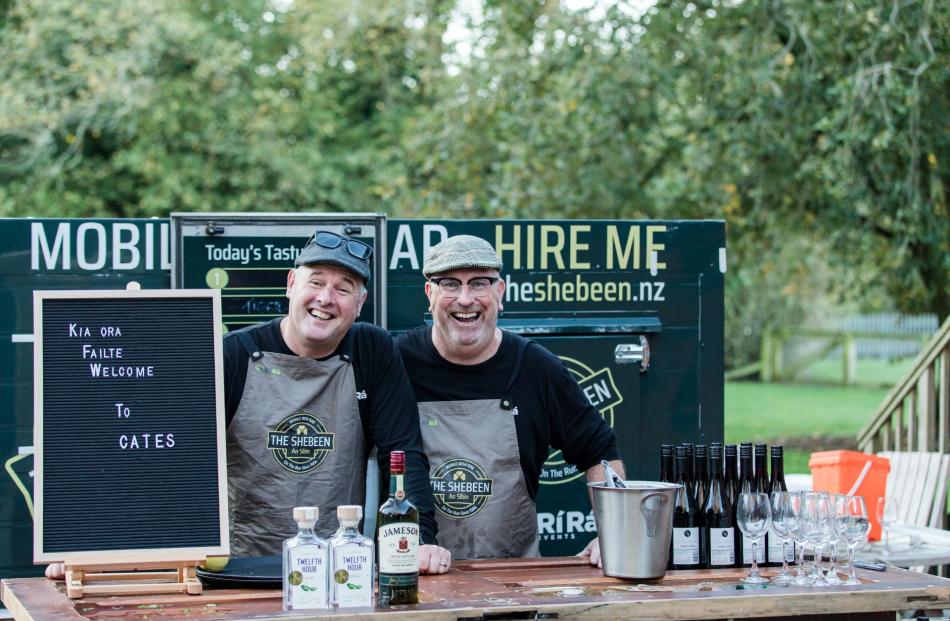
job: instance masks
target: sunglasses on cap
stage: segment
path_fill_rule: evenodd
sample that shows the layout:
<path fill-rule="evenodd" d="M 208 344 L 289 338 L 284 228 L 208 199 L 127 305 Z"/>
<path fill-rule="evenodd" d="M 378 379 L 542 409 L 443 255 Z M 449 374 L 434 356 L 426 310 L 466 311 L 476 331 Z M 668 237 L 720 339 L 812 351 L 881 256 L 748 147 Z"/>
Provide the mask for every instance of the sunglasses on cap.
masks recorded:
<path fill-rule="evenodd" d="M 369 260 L 373 253 L 373 249 L 364 242 L 346 237 L 327 231 L 319 231 L 307 241 L 307 245 L 312 242 L 322 247 L 329 249 L 334 249 L 344 244 L 347 252 L 355 258 L 363 260 Z"/>

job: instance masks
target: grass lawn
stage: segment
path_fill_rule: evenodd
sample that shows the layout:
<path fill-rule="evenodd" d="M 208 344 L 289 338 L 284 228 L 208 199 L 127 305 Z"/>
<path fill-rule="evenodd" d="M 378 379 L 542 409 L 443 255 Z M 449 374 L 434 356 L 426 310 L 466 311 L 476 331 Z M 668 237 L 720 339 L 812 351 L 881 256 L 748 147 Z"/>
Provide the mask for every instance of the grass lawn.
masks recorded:
<path fill-rule="evenodd" d="M 751 382 L 730 382 L 725 385 L 725 439 L 728 444 L 749 441 L 786 444 L 785 468 L 787 473 L 808 473 L 807 461 L 811 451 L 855 448 L 856 434 L 878 407 L 887 392 L 887 388 L 863 388 L 808 384 L 766 384 Z"/>
<path fill-rule="evenodd" d="M 912 358 L 891 362 L 880 360 L 859 360 L 857 367 L 858 386 L 841 387 L 841 365 L 839 360 L 831 359 L 818 362 L 803 372 L 798 383 L 727 382 L 725 386 L 725 439 L 728 444 L 748 441 L 785 444 L 785 469 L 787 473 L 808 473 L 808 460 L 811 452 L 818 451 L 856 448 L 856 435 L 877 409 L 891 387 L 899 381 L 912 365 Z"/>
<path fill-rule="evenodd" d="M 912 368 L 913 358 L 907 358 L 892 361 L 869 359 L 858 360 L 856 370 L 856 380 L 861 385 L 884 387 L 891 387 L 898 381 Z M 806 382 L 817 382 L 840 383 L 843 376 L 841 359 L 824 359 L 803 370 L 795 380 Z"/>

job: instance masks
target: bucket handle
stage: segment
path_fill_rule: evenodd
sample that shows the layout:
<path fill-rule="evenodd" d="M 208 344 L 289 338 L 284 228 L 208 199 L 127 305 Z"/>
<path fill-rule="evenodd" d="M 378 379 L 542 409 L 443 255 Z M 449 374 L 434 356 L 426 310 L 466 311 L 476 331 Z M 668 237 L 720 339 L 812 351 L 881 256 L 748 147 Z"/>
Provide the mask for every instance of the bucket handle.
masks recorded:
<path fill-rule="evenodd" d="M 645 519 L 647 536 L 652 538 L 656 536 L 659 519 L 659 515 L 668 500 L 667 495 L 660 493 L 652 493 L 644 496 L 640 502 L 640 510 Z"/>

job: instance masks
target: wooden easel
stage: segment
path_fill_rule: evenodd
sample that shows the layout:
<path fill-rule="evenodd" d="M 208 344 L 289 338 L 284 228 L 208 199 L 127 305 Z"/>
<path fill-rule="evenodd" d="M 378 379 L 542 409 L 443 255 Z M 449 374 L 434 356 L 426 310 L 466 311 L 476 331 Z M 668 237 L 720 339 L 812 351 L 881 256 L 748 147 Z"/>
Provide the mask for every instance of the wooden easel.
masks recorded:
<path fill-rule="evenodd" d="M 122 594 L 185 593 L 193 595 L 202 594 L 202 585 L 196 575 L 197 560 L 192 561 L 169 561 L 145 563 L 97 564 L 65 564 L 66 593 L 69 598 L 74 599 L 93 594 Z"/>

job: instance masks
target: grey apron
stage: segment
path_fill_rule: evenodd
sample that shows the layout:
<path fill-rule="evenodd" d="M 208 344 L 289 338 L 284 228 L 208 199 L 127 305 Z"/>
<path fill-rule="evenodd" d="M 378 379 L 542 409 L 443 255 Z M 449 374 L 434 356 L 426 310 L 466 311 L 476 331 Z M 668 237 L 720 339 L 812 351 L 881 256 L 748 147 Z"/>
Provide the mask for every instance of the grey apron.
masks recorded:
<path fill-rule="evenodd" d="M 512 375 L 500 399 L 492 399 L 419 403 L 423 444 L 430 463 L 430 478 L 435 502 L 439 544 L 451 551 L 454 559 L 539 556 L 539 544 L 535 503 L 528 494 L 524 479 L 514 418 L 518 414 L 508 395 L 520 369 L 527 341 L 520 341 Z"/>
<path fill-rule="evenodd" d="M 228 479 L 231 556 L 280 555 L 282 541 L 296 533 L 297 527 L 292 516 L 293 506 L 319 506 L 320 516 L 315 528 L 322 537 L 330 537 L 337 528 L 336 507 L 341 504 L 364 504 L 366 456 L 365 441 L 356 396 L 354 373 L 348 355 L 322 360 L 270 352 L 259 352 L 249 334 L 241 333 L 239 338 L 249 353 L 247 377 L 240 405 L 227 430 Z"/>

